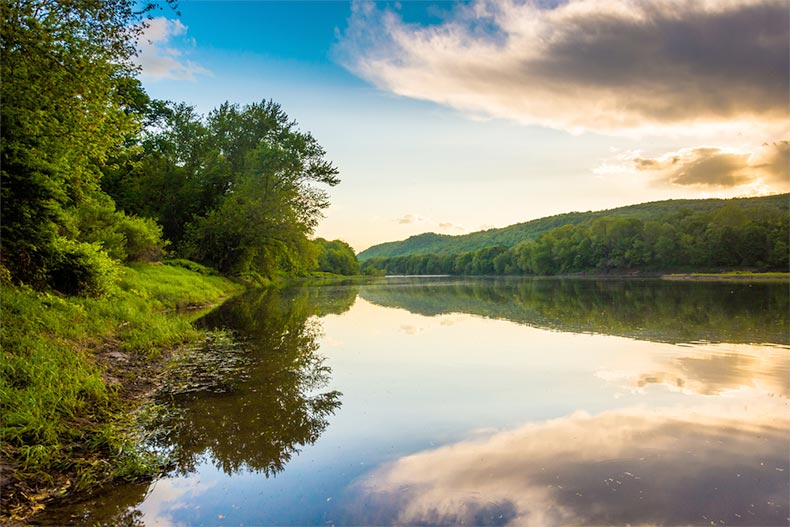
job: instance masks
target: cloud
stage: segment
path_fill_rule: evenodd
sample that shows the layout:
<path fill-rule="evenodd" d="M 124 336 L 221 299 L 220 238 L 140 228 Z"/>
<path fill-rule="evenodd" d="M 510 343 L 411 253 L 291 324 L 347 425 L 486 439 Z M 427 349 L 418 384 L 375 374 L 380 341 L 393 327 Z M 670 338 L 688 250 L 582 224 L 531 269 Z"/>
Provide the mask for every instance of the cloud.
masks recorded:
<path fill-rule="evenodd" d="M 428 219 L 416 213 L 409 213 L 400 218 L 397 219 L 398 224 L 416 224 L 423 223 Z"/>
<path fill-rule="evenodd" d="M 726 416 L 641 410 L 608 412 L 594 417 L 582 413 L 491 435 L 486 439 L 469 440 L 406 456 L 361 477 L 358 481 L 346 523 L 393 524 L 551 525 L 612 524 L 697 524 L 706 516 L 711 523 L 779 524 L 785 521 L 788 503 L 787 417 L 781 409 L 762 415 Z"/>
<path fill-rule="evenodd" d="M 158 17 L 148 21 L 138 43 L 139 52 L 136 61 L 142 71 L 141 77 L 153 80 L 170 79 L 183 80 L 195 80 L 196 75 L 211 74 L 208 70 L 192 61 L 184 58 L 184 52 L 174 47 L 172 41 L 178 37 L 189 46 L 194 46 L 194 39 L 186 39 L 187 27 L 178 20 L 172 20 L 162 17 Z"/>
<path fill-rule="evenodd" d="M 770 191 L 783 191 L 790 190 L 790 142 L 785 140 L 766 144 L 752 152 L 737 151 L 718 147 L 699 147 L 687 148 L 654 157 L 635 156 L 625 160 L 625 170 L 649 174 L 655 181 L 673 186 L 688 187 L 717 188 L 753 187 L 760 186 Z"/>
<path fill-rule="evenodd" d="M 437 102 L 475 115 L 510 119 L 526 124 L 539 124 L 574 131 L 615 131 L 676 129 L 684 127 L 763 122 L 783 126 L 787 119 L 790 13 L 784 0 L 656 0 L 568 0 L 550 8 L 543 1 L 479 0 L 458 6 L 442 23 L 426 26 L 406 23 L 392 10 L 378 9 L 372 4 L 354 4 L 348 26 L 335 50 L 338 60 L 351 71 L 379 87 L 399 95 Z"/>
<path fill-rule="evenodd" d="M 408 335 L 416 335 L 422 332 L 423 328 L 408 324 L 400 325 L 400 332 L 404 333 Z"/>
<path fill-rule="evenodd" d="M 438 225 L 439 230 L 445 231 L 449 231 L 458 233 L 462 233 L 466 232 L 466 228 L 462 225 L 449 222 L 439 222 Z"/>
<path fill-rule="evenodd" d="M 434 219 L 422 215 L 418 213 L 408 213 L 395 220 L 399 225 L 423 225 L 423 228 L 435 228 L 440 231 L 456 233 L 466 233 L 466 228 L 461 225 L 450 222 L 435 221 Z"/>

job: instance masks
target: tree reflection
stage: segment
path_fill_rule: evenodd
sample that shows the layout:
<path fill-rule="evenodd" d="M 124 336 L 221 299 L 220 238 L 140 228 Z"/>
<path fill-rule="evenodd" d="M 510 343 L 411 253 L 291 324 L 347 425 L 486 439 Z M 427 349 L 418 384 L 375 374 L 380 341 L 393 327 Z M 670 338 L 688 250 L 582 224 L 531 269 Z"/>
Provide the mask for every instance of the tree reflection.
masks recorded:
<path fill-rule="evenodd" d="M 535 327 L 566 331 L 600 333 L 660 342 L 678 343 L 699 341 L 741 343 L 761 343 L 790 344 L 789 320 L 790 292 L 784 283 L 740 283 L 680 282 L 633 280 L 618 281 L 577 279 L 555 280 L 497 278 L 427 283 L 418 281 L 389 286 L 363 288 L 359 294 L 366 300 L 382 306 L 404 308 L 414 313 L 430 316 L 458 312 L 508 320 Z"/>
<path fill-rule="evenodd" d="M 301 447 L 314 443 L 328 425 L 328 419 L 340 405 L 340 391 L 320 391 L 328 385 L 331 372 L 318 352 L 321 323 L 311 317 L 346 311 L 352 305 L 357 291 L 351 287 L 254 291 L 232 300 L 199 320 L 196 325 L 209 329 L 232 329 L 235 342 L 208 343 L 186 369 L 192 380 L 220 362 L 234 365 L 216 384 L 191 382 L 177 384 L 169 393 L 176 409 L 162 426 L 169 432 L 159 440 L 171 449 L 175 458 L 177 471 L 182 474 L 193 472 L 198 464 L 207 459 L 228 475 L 243 469 L 263 472 L 267 477 L 280 472 Z"/>

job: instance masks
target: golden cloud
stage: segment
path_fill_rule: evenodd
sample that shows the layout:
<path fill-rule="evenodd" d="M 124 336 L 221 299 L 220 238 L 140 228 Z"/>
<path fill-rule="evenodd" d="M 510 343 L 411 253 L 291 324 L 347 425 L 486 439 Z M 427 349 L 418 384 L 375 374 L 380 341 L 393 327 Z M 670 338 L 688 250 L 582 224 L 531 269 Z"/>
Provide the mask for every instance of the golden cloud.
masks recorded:
<path fill-rule="evenodd" d="M 699 147 L 682 149 L 653 158 L 636 157 L 630 160 L 635 171 L 649 173 L 656 181 L 676 186 L 716 188 L 729 188 L 762 185 L 775 191 L 785 191 L 790 189 L 790 142 L 785 140 L 765 144 L 753 152 L 741 152 L 715 147 Z"/>

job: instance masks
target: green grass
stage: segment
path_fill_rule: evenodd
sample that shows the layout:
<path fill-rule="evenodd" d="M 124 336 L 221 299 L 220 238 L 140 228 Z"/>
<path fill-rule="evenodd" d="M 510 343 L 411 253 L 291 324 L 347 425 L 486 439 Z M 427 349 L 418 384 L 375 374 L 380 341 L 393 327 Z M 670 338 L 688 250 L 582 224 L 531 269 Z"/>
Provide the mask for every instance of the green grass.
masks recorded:
<path fill-rule="evenodd" d="M 151 471 L 156 460 L 138 448 L 135 432 L 139 415 L 130 412 L 136 406 L 124 398 L 123 385 L 107 382 L 105 369 L 95 359 L 98 354 L 110 351 L 125 353 L 130 357 L 157 359 L 163 351 L 198 339 L 202 335 L 178 309 L 215 302 L 241 290 L 241 286 L 226 279 L 178 267 L 158 265 L 135 265 L 124 269 L 120 280 L 110 295 L 99 299 L 67 297 L 4 284 L 2 292 L 2 360 L 0 364 L 0 403 L 2 407 L 2 425 L 0 429 L 0 452 L 10 471 L 4 467 L 4 474 L 16 482 L 13 488 L 3 490 L 1 517 L 13 517 L 23 510 L 12 508 L 30 501 L 23 496 L 42 495 L 42 489 L 80 490 L 97 482 L 119 477 L 131 478 Z"/>

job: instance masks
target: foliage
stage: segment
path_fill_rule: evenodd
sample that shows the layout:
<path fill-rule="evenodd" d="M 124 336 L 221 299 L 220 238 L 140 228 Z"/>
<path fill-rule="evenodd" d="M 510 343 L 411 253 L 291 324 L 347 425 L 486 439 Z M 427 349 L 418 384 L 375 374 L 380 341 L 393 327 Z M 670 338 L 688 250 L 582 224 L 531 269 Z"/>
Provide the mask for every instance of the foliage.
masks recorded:
<path fill-rule="evenodd" d="M 80 240 L 97 244 L 111 257 L 121 262 L 144 262 L 159 261 L 165 254 L 168 243 L 163 237 L 162 228 L 152 219 L 128 215 L 115 209 L 115 205 L 108 196 L 101 196 L 101 201 L 84 204 L 73 211 L 71 224 L 72 230 Z"/>
<path fill-rule="evenodd" d="M 140 264 L 120 270 L 118 284 L 102 299 L 70 297 L 35 291 L 26 286 L 3 285 L 2 359 L 0 363 L 0 403 L 4 411 L 0 435 L 2 454 L 8 464 L 3 466 L 4 476 L 13 480 L 23 480 L 30 495 L 38 488 L 71 482 L 69 488 L 79 490 L 97 480 L 137 474 L 146 458 L 138 450 L 132 433 L 130 407 L 117 380 L 113 381 L 96 360 L 95 354 L 116 353 L 134 362 L 136 356 L 153 357 L 163 349 L 194 340 L 201 335 L 186 318 L 165 312 L 188 303 L 214 301 L 239 290 L 239 286 L 219 277 L 206 277 L 180 268 Z M 25 487 L 4 488 L 3 515 L 12 501 L 24 499 L 20 494 Z"/>
<path fill-rule="evenodd" d="M 4 56 L 0 64 L 2 111 L 0 162 L 2 174 L 2 260 L 16 282 L 24 282 L 40 288 L 65 286 L 64 293 L 95 294 L 98 289 L 91 279 L 82 280 L 75 275 L 104 275 L 107 265 L 95 251 L 103 252 L 120 261 L 158 258 L 164 243 L 152 223 L 116 213 L 112 203 L 99 186 L 103 168 L 113 159 L 123 155 L 140 126 L 140 109 L 148 98 L 135 78 L 136 68 L 131 62 L 145 13 L 152 8 L 129 0 L 13 1 L 1 2 L 2 24 L 0 36 Z M 94 263 L 99 266 L 94 271 L 86 268 Z M 66 269 L 73 262 L 78 268 Z"/>
<path fill-rule="evenodd" d="M 351 276 L 360 274 L 360 267 L 355 254 L 353 248 L 345 242 L 341 240 L 328 241 L 322 238 L 318 238 L 313 241 L 318 250 L 317 263 L 317 270 L 323 272 Z"/>
<path fill-rule="evenodd" d="M 627 215 L 602 216 L 588 222 L 559 227 L 509 248 L 503 245 L 488 247 L 458 254 L 411 255 L 386 258 L 370 258 L 362 262 L 363 271 L 372 266 L 392 274 L 439 274 L 492 275 L 515 274 L 538 275 L 641 270 L 654 271 L 697 269 L 745 269 L 786 271 L 789 267 L 788 234 L 790 230 L 788 211 L 788 195 L 743 200 L 713 201 L 720 206 L 696 213 L 686 209 L 663 208 L 660 219 L 645 220 Z"/>
<path fill-rule="evenodd" d="M 785 194 L 775 196 L 726 200 L 715 199 L 693 200 L 671 200 L 639 204 L 608 210 L 592 212 L 573 212 L 539 219 L 502 228 L 483 231 L 457 236 L 428 233 L 413 236 L 404 241 L 390 242 L 376 245 L 361 252 L 358 257 L 361 262 L 371 258 L 390 258 L 400 256 L 423 255 L 432 254 L 441 256 L 456 255 L 498 245 L 510 248 L 528 240 L 533 240 L 550 231 L 565 225 L 589 224 L 598 218 L 607 217 L 633 218 L 644 222 L 655 221 L 661 223 L 672 222 L 674 217 L 698 213 L 705 213 L 728 204 L 734 204 L 743 210 L 746 215 L 763 210 L 772 210 L 789 214 L 790 196 Z"/>
<path fill-rule="evenodd" d="M 178 254 L 193 259 L 227 274 L 255 275 L 267 280 L 282 272 L 297 273 L 313 268 L 315 255 L 307 238 L 316 225 L 322 211 L 328 204 L 326 192 L 315 184 L 334 185 L 338 183 L 336 167 L 324 159 L 325 152 L 309 133 L 300 132 L 277 103 L 266 101 L 241 107 L 226 102 L 203 119 L 188 105 L 154 101 L 149 108 L 149 125 L 142 137 L 137 154 L 106 174 L 103 185 L 121 209 L 129 213 L 155 218 L 163 227 L 165 236 L 175 244 Z"/>
<path fill-rule="evenodd" d="M 93 244 L 77 242 L 63 238 L 56 238 L 53 249 L 54 255 L 50 264 L 50 274 L 51 286 L 57 290 L 70 295 L 80 295 L 97 297 L 105 295 L 112 287 L 117 279 L 118 267 L 117 263 L 101 250 L 99 244 Z"/>
<path fill-rule="evenodd" d="M 225 103 L 204 118 L 188 105 L 150 100 L 134 76 L 137 71 L 131 62 L 146 13 L 155 6 L 130 0 L 16 1 L 2 2 L 2 127 L 0 162 L 2 170 L 2 258 L 15 283 L 26 283 L 38 289 L 53 287 L 69 294 L 94 295 L 105 288 L 89 280 L 107 273 L 99 251 L 120 262 L 161 260 L 170 241 L 178 253 L 229 274 L 259 276 L 263 282 L 284 273 L 299 273 L 315 268 L 315 251 L 308 239 L 329 200 L 321 185 L 337 185 L 337 169 L 324 158 L 325 151 L 309 133 L 300 132 L 276 102 L 268 101 L 242 106 Z M 99 265 L 93 272 L 85 266 Z"/>

